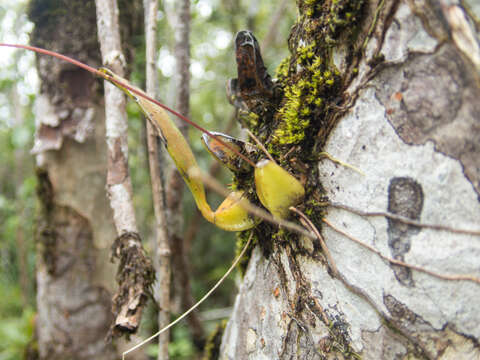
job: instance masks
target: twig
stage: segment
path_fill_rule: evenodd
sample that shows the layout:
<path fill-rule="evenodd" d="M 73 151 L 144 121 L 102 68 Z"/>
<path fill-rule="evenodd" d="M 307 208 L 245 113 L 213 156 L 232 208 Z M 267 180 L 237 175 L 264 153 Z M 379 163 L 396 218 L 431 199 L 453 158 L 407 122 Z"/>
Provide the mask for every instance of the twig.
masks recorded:
<path fill-rule="evenodd" d="M 106 138 L 108 153 L 107 187 L 115 225 L 118 237 L 114 245 L 114 256 L 120 257 L 117 279 L 119 285 L 118 292 L 114 295 L 112 308 L 115 314 L 115 319 L 110 331 L 109 337 L 135 332 L 138 328 L 150 287 L 153 281 L 153 268 L 143 249 L 136 222 L 132 198 L 132 186 L 129 174 L 128 165 L 127 118 L 125 108 L 125 97 L 122 91 L 109 83 L 105 83 Z M 102 61 L 122 77 L 124 73 L 125 60 L 122 53 L 118 17 L 118 8 L 116 0 L 96 0 L 98 38 L 100 42 Z"/>
<path fill-rule="evenodd" d="M 126 355 L 142 346 L 150 341 L 182 320 L 206 300 L 222 283 L 230 274 L 237 265 L 240 260 L 244 255 L 250 244 L 253 236 L 252 232 L 249 237 L 247 242 L 241 252 L 234 261 L 230 268 L 227 271 L 213 287 L 194 305 L 190 309 L 185 312 L 179 317 L 168 325 L 160 330 L 156 333 L 123 353 L 122 356 L 122 360 L 124 360 Z"/>
<path fill-rule="evenodd" d="M 159 328 L 166 326 L 170 320 L 170 295 L 171 273 L 171 252 L 169 244 L 168 231 L 165 205 L 165 194 L 162 177 L 162 172 L 159 165 L 161 154 L 158 144 L 158 138 L 156 131 L 151 122 L 146 121 L 148 155 L 154 211 L 156 221 L 155 228 L 155 232 L 156 240 L 154 245 L 155 251 L 155 261 L 156 272 L 155 297 L 159 307 L 158 314 L 158 324 Z M 157 22 L 156 18 L 158 10 L 158 0 L 144 0 L 144 8 L 146 47 L 146 93 L 155 99 L 157 92 L 157 73 L 156 69 L 157 51 Z M 158 340 L 158 359 L 168 359 L 169 332 L 165 332 Z"/>
<path fill-rule="evenodd" d="M 268 29 L 267 34 L 264 38 L 262 46 L 262 50 L 264 51 L 270 47 L 279 32 L 278 29 L 278 24 L 285 13 L 285 8 L 289 2 L 289 0 L 283 0 L 277 7 L 277 9 L 271 17 L 271 22 Z"/>
<path fill-rule="evenodd" d="M 300 216 L 300 220 L 305 227 L 310 229 L 317 237 L 320 243 L 322 249 L 327 259 L 329 265 L 335 277 L 339 279 L 339 272 L 336 266 L 336 264 L 324 240 L 322 236 L 316 227 L 306 215 L 295 207 L 288 208 L 296 213 Z"/>
<path fill-rule="evenodd" d="M 186 251 L 185 240 L 183 236 L 184 225 L 183 212 L 183 198 L 185 187 L 184 180 L 178 171 L 171 171 L 167 183 L 167 201 L 170 236 L 170 243 L 173 250 L 172 257 L 174 268 L 174 285 L 179 294 L 181 310 L 185 311 L 190 308 L 195 301 L 192 295 L 191 286 L 191 275 L 190 256 Z M 175 34 L 174 56 L 176 61 L 175 82 L 175 101 L 177 110 L 186 116 L 190 115 L 190 0 L 179 0 L 174 3 L 175 23 L 173 27 Z M 186 320 L 195 346 L 200 349 L 204 346 L 206 336 L 202 323 L 197 312 L 192 312 Z M 188 137 L 188 124 L 177 119 L 176 123 L 184 137 Z"/>
<path fill-rule="evenodd" d="M 251 160 L 236 149 L 211 132 L 191 120 L 185 116 L 146 94 L 141 90 L 114 78 L 110 75 L 105 73 L 104 71 L 98 70 L 81 62 L 69 57 L 55 52 L 40 48 L 26 45 L 0 43 L 0 46 L 18 48 L 20 48 L 55 57 L 64 61 L 69 62 L 83 69 L 88 71 L 97 76 L 115 84 L 129 91 L 133 94 L 137 95 L 153 103 L 171 113 L 207 135 L 235 153 L 254 168 L 255 164 Z M 108 52 L 109 59 L 124 59 L 118 52 Z M 106 61 L 107 64 L 111 62 Z"/>
<path fill-rule="evenodd" d="M 108 150 L 108 160 L 107 187 L 114 216 L 114 220 L 118 235 L 127 232 L 138 233 L 132 199 L 132 187 L 128 170 L 127 117 L 125 109 L 125 97 L 122 91 L 109 83 L 105 82 L 106 135 Z M 118 8 L 116 0 L 101 1 L 96 0 L 97 12 L 97 24 L 103 64 L 110 66 L 120 76 L 124 75 L 125 58 L 122 53 L 118 19 Z"/>
<path fill-rule="evenodd" d="M 474 282 L 480 285 L 480 279 L 472 275 L 447 275 L 441 274 L 431 271 L 419 266 L 406 263 L 402 261 L 391 258 L 384 255 L 379 251 L 373 247 L 365 243 L 341 230 L 335 226 L 330 222 L 323 217 L 322 221 L 332 228 L 335 231 L 341 234 L 349 239 L 373 252 L 380 257 L 385 260 L 393 264 L 403 266 L 417 271 L 422 272 L 441 279 L 451 281 L 461 281 L 461 280 Z"/>
<path fill-rule="evenodd" d="M 393 213 L 382 211 L 368 212 L 345 205 L 340 203 L 330 202 L 329 205 L 333 207 L 345 210 L 363 217 L 384 217 L 392 219 L 406 224 L 424 228 L 427 228 L 455 233 L 477 236 L 480 236 L 480 230 L 471 230 L 454 228 L 449 226 L 436 224 L 430 224 L 424 223 L 405 217 Z"/>
<path fill-rule="evenodd" d="M 245 129 L 249 136 L 254 140 L 258 147 L 260 147 L 260 148 L 269 159 L 276 164 L 277 164 L 276 162 L 271 155 L 260 141 L 249 129 Z"/>
<path fill-rule="evenodd" d="M 326 158 L 331 161 L 340 165 L 344 167 L 349 168 L 353 170 L 363 176 L 366 174 L 359 169 L 354 166 L 337 159 L 330 154 L 326 152 L 320 152 L 318 155 Z"/>
<path fill-rule="evenodd" d="M 176 11 L 175 38 L 175 45 L 174 54 L 176 62 L 176 79 L 175 83 L 176 93 L 176 106 L 179 112 L 188 116 L 190 112 L 190 28 L 190 0 L 180 0 L 175 2 Z M 181 124 L 177 124 L 185 137 L 189 125 L 183 122 Z"/>

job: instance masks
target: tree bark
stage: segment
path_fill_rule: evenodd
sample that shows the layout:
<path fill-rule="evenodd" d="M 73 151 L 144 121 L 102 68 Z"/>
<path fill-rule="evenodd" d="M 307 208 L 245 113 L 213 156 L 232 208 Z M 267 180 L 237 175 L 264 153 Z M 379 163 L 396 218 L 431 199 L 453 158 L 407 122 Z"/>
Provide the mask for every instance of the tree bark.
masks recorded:
<path fill-rule="evenodd" d="M 42 210 L 38 220 L 37 241 L 37 302 L 38 314 L 36 326 L 40 359 L 114 359 L 119 357 L 113 344 L 107 344 L 105 340 L 112 317 L 110 312 L 115 270 L 109 260 L 111 240 L 115 235 L 111 212 L 105 197 L 106 147 L 105 142 L 104 114 L 101 102 L 99 84 L 92 75 L 71 65 L 46 56 L 38 56 L 37 67 L 42 83 L 36 106 L 36 130 L 34 151 L 37 160 L 38 192 Z M 33 1 L 30 5 L 29 17 L 36 24 L 31 39 L 32 44 L 65 54 L 94 66 L 100 65 L 100 56 L 96 34 L 94 1 L 60 1 L 48 6 L 42 1 Z"/>
<path fill-rule="evenodd" d="M 191 269 L 189 255 L 190 244 L 186 243 L 185 226 L 183 219 L 183 206 L 182 202 L 185 188 L 184 180 L 176 168 L 169 173 L 167 184 L 167 201 L 170 237 L 170 242 L 172 250 L 172 263 L 174 267 L 175 281 L 177 285 L 178 295 L 180 302 L 181 311 L 185 312 L 193 306 L 195 302 L 192 293 L 190 277 Z M 190 117 L 190 39 L 191 17 L 189 0 L 177 1 L 174 8 L 176 14 L 174 18 L 175 44 L 174 52 L 176 63 L 175 87 L 176 87 L 175 99 L 177 111 L 186 116 Z M 188 315 L 187 320 L 194 343 L 199 349 L 203 348 L 205 337 L 203 326 L 199 318 L 197 310 Z M 188 123 L 175 118 L 176 124 L 184 136 L 188 138 Z"/>
<path fill-rule="evenodd" d="M 126 104 L 125 96 L 121 90 L 112 84 L 105 82 L 105 113 L 108 166 L 107 167 L 107 190 L 118 236 L 112 247 L 113 256 L 119 259 L 117 278 L 119 288 L 113 299 L 113 311 L 115 315 L 115 320 L 111 328 L 111 335 L 116 337 L 126 334 L 135 333 L 138 329 L 143 311 L 147 301 L 150 287 L 154 279 L 154 269 L 142 246 L 141 238 L 138 232 L 132 198 L 132 187 L 128 165 L 128 150 Z M 103 64 L 111 69 L 120 76 L 124 76 L 126 62 L 122 51 L 119 22 L 119 8 L 116 0 L 104 1 L 96 0 L 97 25 Z"/>
<path fill-rule="evenodd" d="M 170 321 L 171 253 L 167 228 L 167 214 L 164 184 L 164 174 L 161 168 L 162 155 L 159 137 L 152 124 L 146 120 L 148 156 L 155 218 L 155 240 L 154 244 L 155 254 L 153 262 L 156 270 L 155 297 L 159 307 L 158 316 L 158 329 L 164 328 Z M 144 0 L 146 52 L 146 90 L 148 95 L 157 98 L 157 53 L 157 26 L 158 0 Z M 168 330 L 159 335 L 157 360 L 169 360 L 168 349 L 170 334 Z"/>
<path fill-rule="evenodd" d="M 299 21 L 292 29 L 289 44 L 292 54 L 286 65 L 288 69 L 280 79 L 283 92 L 280 108 L 299 97 L 298 115 L 309 121 L 304 138 L 294 137 L 286 127 L 264 138 L 268 142 L 282 141 L 296 155 L 296 162 L 285 162 L 293 170 L 301 171 L 300 163 L 310 166 L 297 149 L 315 143 L 313 154 L 325 151 L 335 158 L 356 167 L 361 173 L 324 159 L 307 170 L 318 173 L 319 185 L 330 202 L 343 203 L 365 211 L 386 211 L 425 223 L 440 224 L 462 229 L 479 230 L 480 208 L 480 126 L 478 121 L 480 88 L 479 9 L 473 2 L 437 1 L 327 1 L 315 3 L 299 0 Z M 403 358 L 428 359 L 479 359 L 480 315 L 478 311 L 480 284 L 468 281 L 442 280 L 427 274 L 389 263 L 321 223 L 322 216 L 339 228 L 373 247 L 384 255 L 443 274 L 470 274 L 479 277 L 480 238 L 474 236 L 410 225 L 383 217 L 362 217 L 338 208 L 330 207 L 314 221 L 321 230 L 341 276 L 335 278 L 314 242 L 292 236 L 283 242 L 277 238 L 259 238 L 259 246 L 254 250 L 230 319 L 223 336 L 220 359 L 311 359 L 344 358 L 383 359 Z M 322 76 L 311 86 L 319 68 Z M 307 197 L 304 206 L 313 200 Z"/>

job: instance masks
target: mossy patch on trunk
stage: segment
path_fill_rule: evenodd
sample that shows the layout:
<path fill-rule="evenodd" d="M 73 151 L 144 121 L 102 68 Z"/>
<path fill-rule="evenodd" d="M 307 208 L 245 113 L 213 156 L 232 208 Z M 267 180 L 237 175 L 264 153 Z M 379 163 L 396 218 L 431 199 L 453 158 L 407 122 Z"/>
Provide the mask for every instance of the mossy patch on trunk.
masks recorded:
<path fill-rule="evenodd" d="M 346 86 L 344 75 L 334 64 L 333 54 L 338 43 L 347 37 L 349 44 L 347 58 L 352 59 L 358 55 L 357 35 L 364 8 L 364 1 L 332 0 L 328 1 L 298 0 L 299 17 L 291 32 L 288 43 L 291 54 L 281 62 L 276 71 L 274 87 L 274 98 L 243 115 L 241 120 L 265 145 L 269 152 L 281 166 L 300 180 L 305 188 L 305 199 L 297 207 L 311 218 L 316 227 L 321 228 L 321 218 L 325 215 L 327 199 L 319 179 L 318 160 L 329 133 L 335 125 L 336 115 L 344 100 L 343 92 Z M 265 256 L 269 257 L 272 247 L 272 240 L 280 243 L 293 241 L 298 242 L 299 235 L 262 222 L 256 228 L 238 235 L 237 253 L 241 250 L 249 236 L 253 232 L 253 244 L 259 244 Z M 246 173 L 243 177 L 234 179 L 235 187 L 247 189 L 251 202 L 259 204 L 250 175 Z M 242 272 L 245 271 L 251 251 L 247 253 L 241 263 Z M 350 74 L 354 71 L 349 69 Z"/>

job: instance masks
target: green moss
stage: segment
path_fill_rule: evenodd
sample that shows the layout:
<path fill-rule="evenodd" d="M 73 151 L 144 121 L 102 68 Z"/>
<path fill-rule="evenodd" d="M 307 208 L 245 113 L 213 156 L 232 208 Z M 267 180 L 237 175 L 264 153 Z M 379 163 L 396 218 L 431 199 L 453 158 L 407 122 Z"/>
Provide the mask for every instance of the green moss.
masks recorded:
<path fill-rule="evenodd" d="M 237 233 L 237 239 L 236 244 L 235 257 L 238 257 L 245 246 L 250 236 L 252 236 L 252 240 L 250 245 L 244 255 L 240 260 L 238 266 L 239 271 L 242 277 L 244 276 L 251 256 L 252 251 L 255 246 L 258 242 L 258 237 L 253 229 L 246 231 Z"/>
<path fill-rule="evenodd" d="M 282 154 L 281 150 L 277 147 L 276 147 L 272 142 L 267 145 L 267 151 L 275 158 L 279 158 Z"/>
<path fill-rule="evenodd" d="M 324 98 L 328 98 L 340 87 L 341 81 L 338 70 L 332 65 L 330 61 L 324 61 L 321 57 L 316 54 L 318 48 L 315 41 L 310 44 L 296 49 L 296 57 L 299 70 L 298 75 L 294 77 L 295 80 L 287 84 L 284 89 L 284 100 L 283 105 L 277 113 L 278 126 L 274 133 L 274 143 L 280 145 L 287 145 L 298 144 L 304 140 L 306 132 L 310 127 L 313 114 L 323 110 Z"/>
<path fill-rule="evenodd" d="M 325 1 L 305 0 L 299 4 L 301 20 L 308 35 L 315 35 L 320 34 L 323 42 L 328 45 L 332 45 L 336 44 L 341 34 L 351 36 L 356 30 L 356 26 L 362 17 L 362 12 L 365 0 L 335 0 Z"/>
<path fill-rule="evenodd" d="M 303 140 L 305 136 L 305 129 L 307 129 L 310 123 L 309 116 L 310 110 L 302 104 L 302 98 L 304 94 L 303 88 L 308 84 L 299 85 L 295 84 L 294 85 L 286 87 L 285 92 L 286 101 L 283 107 L 279 111 L 279 115 L 282 120 L 281 125 L 276 129 L 274 137 L 274 142 L 280 144 L 296 144 Z"/>
<path fill-rule="evenodd" d="M 305 201 L 297 207 L 309 216 L 313 223 L 320 227 L 321 219 L 325 214 L 325 195 L 319 182 L 316 153 L 320 152 L 329 132 L 334 127 L 335 115 L 343 96 L 344 84 L 344 74 L 334 65 L 333 56 L 335 46 L 341 41 L 348 51 L 350 56 L 354 56 L 357 26 L 362 16 L 365 0 L 298 0 L 299 18 L 289 38 L 289 46 L 291 54 L 282 61 L 276 70 L 275 79 L 277 77 L 274 107 L 268 111 L 254 115 L 249 114 L 247 119 L 243 121 L 264 144 L 271 155 L 287 170 L 303 181 L 306 192 Z M 242 248 L 252 231 L 255 235 L 255 243 L 259 245 L 265 256 L 269 255 L 273 243 L 277 244 L 298 240 L 298 235 L 286 230 L 279 230 L 278 227 L 262 223 L 255 229 L 238 235 L 237 252 Z M 241 261 L 241 272 L 245 271 L 251 251 Z"/>
<path fill-rule="evenodd" d="M 202 355 L 202 360 L 216 360 L 219 358 L 220 352 L 219 354 L 220 349 L 221 341 L 227 322 L 225 319 L 218 324 L 214 330 L 209 336 L 205 345 L 204 352 L 203 357 Z"/>
<path fill-rule="evenodd" d="M 299 4 L 300 11 L 304 14 L 309 17 L 313 17 L 317 11 L 321 8 L 321 5 L 322 1 L 316 0 L 303 0 L 303 4 Z"/>
<path fill-rule="evenodd" d="M 256 128 L 259 124 L 259 116 L 253 112 L 239 111 L 239 116 L 241 120 L 242 123 L 249 128 Z"/>
<path fill-rule="evenodd" d="M 284 79 L 288 77 L 288 73 L 290 62 L 290 56 L 289 56 L 285 58 L 284 58 L 278 66 L 275 71 L 275 77 L 281 82 L 283 78 Z"/>
<path fill-rule="evenodd" d="M 325 116 L 325 112 L 329 110 L 328 104 L 339 95 L 342 88 L 342 79 L 339 70 L 333 65 L 332 48 L 341 34 L 354 35 L 356 25 L 361 17 L 364 0 L 333 0 L 329 1 L 305 0 L 299 2 L 300 15 L 298 27 L 306 32 L 297 34 L 296 43 L 289 46 L 295 50 L 291 57 L 284 60 L 277 70 L 277 78 L 283 83 L 284 93 L 284 99 L 281 107 L 276 115 L 277 126 L 274 132 L 273 142 L 277 145 L 293 145 L 303 143 L 306 139 L 306 133 L 316 133 L 319 122 L 314 120 Z"/>
<path fill-rule="evenodd" d="M 358 0 L 336 0 L 331 3 L 328 19 L 331 38 L 335 38 L 338 33 L 346 29 L 346 28 L 356 24 L 361 17 L 362 13 L 362 9 L 364 1 Z"/>

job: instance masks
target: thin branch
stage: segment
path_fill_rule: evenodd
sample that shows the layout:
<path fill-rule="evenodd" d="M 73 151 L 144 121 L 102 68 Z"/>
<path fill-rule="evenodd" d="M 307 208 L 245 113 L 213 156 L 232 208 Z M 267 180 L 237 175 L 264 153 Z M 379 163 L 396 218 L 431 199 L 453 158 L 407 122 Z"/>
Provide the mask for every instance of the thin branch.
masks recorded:
<path fill-rule="evenodd" d="M 155 229 L 156 238 L 155 245 L 155 260 L 157 280 L 155 286 L 155 296 L 159 307 L 158 316 L 158 325 L 161 329 L 168 324 L 170 320 L 170 295 L 171 273 L 171 254 L 167 229 L 167 222 L 165 205 L 165 194 L 160 166 L 161 154 L 156 131 L 151 123 L 146 121 L 148 154 L 154 211 L 156 220 Z M 146 49 L 146 90 L 147 94 L 154 98 L 157 96 L 157 72 L 156 68 L 157 52 L 157 22 L 156 18 L 158 10 L 158 0 L 144 0 Z M 158 359 L 168 359 L 169 331 L 159 336 L 158 345 Z"/>
<path fill-rule="evenodd" d="M 344 167 L 349 168 L 353 170 L 363 176 L 365 176 L 365 173 L 356 167 L 333 157 L 333 156 L 326 152 L 321 152 L 317 155 L 320 157 L 322 157 L 326 158 L 331 161 Z"/>
<path fill-rule="evenodd" d="M 329 265 L 335 277 L 340 278 L 338 268 L 337 270 L 336 264 L 324 240 L 322 236 L 316 227 L 306 215 L 295 207 L 288 208 L 296 213 L 300 216 L 300 220 L 304 226 L 312 231 L 317 237 L 320 243 L 322 249 L 327 259 Z"/>
<path fill-rule="evenodd" d="M 122 360 L 124 360 L 126 355 L 135 350 L 154 339 L 156 337 L 166 331 L 173 326 L 182 320 L 206 300 L 223 282 L 227 278 L 237 265 L 241 259 L 244 255 L 250 244 L 253 236 L 252 232 L 249 237 L 247 242 L 241 252 L 234 261 L 230 268 L 227 271 L 213 287 L 195 304 L 187 311 L 167 326 L 160 330 L 156 333 L 123 353 L 122 356 Z"/>
<path fill-rule="evenodd" d="M 255 164 L 243 154 L 220 138 L 191 120 L 185 116 L 146 94 L 141 90 L 112 77 L 104 72 L 105 71 L 98 70 L 76 60 L 64 55 L 55 52 L 40 48 L 26 45 L 0 43 L 0 46 L 9 47 L 20 48 L 55 57 L 64 61 L 69 62 L 90 72 L 108 81 L 116 84 L 122 88 L 126 89 L 132 93 L 141 97 L 157 105 L 176 116 L 220 143 L 221 144 L 235 153 L 241 158 L 255 168 Z M 124 58 L 115 52 L 111 52 L 109 58 L 115 59 L 116 58 Z"/>
<path fill-rule="evenodd" d="M 138 328 L 143 310 L 148 296 L 148 289 L 153 281 L 153 268 L 143 249 L 137 227 L 132 198 L 132 186 L 129 174 L 128 165 L 127 120 L 125 108 L 126 101 L 123 92 L 112 84 L 105 82 L 106 136 L 108 152 L 107 189 L 118 236 L 113 247 L 113 254 L 120 258 L 117 279 L 119 288 L 113 299 L 112 307 L 116 317 L 110 331 L 109 337 L 135 332 Z M 125 58 L 122 52 L 118 16 L 118 6 L 116 0 L 96 0 L 98 35 L 103 63 L 111 68 L 120 76 L 124 75 Z"/>
<path fill-rule="evenodd" d="M 106 137 L 108 148 L 108 162 L 107 187 L 114 216 L 115 225 L 119 236 L 125 232 L 138 233 L 132 199 L 132 187 L 128 170 L 127 117 L 125 109 L 126 101 L 123 92 L 110 83 L 105 82 Z M 125 59 L 122 52 L 118 19 L 118 9 L 116 0 L 108 0 L 104 1 L 96 0 L 98 36 L 100 43 L 103 63 L 113 69 L 119 76 L 124 76 Z"/>
<path fill-rule="evenodd" d="M 260 141 L 250 130 L 246 128 L 245 130 L 252 139 L 254 140 L 257 145 L 264 153 L 273 163 L 277 164 L 277 163 L 270 154 L 265 147 Z"/>
<path fill-rule="evenodd" d="M 480 236 L 480 230 L 471 230 L 454 228 L 449 226 L 436 224 L 430 224 L 424 223 L 405 217 L 393 213 L 382 211 L 368 212 L 339 203 L 329 202 L 329 205 L 333 207 L 345 210 L 363 217 L 384 217 L 401 222 L 406 224 L 415 226 L 423 228 L 428 228 L 436 230 L 444 231 L 461 234 L 471 235 L 476 236 Z"/>
<path fill-rule="evenodd" d="M 384 255 L 379 251 L 373 247 L 365 243 L 341 230 L 335 226 L 330 222 L 323 217 L 322 221 L 332 228 L 335 231 L 353 241 L 361 246 L 366 248 L 374 253 L 383 259 L 393 264 L 403 266 L 410 269 L 425 273 L 432 276 L 445 280 L 452 281 L 461 281 L 461 280 L 474 282 L 480 285 L 480 279 L 472 275 L 446 275 L 437 273 L 426 269 L 420 266 L 414 265 L 409 264 L 399 260 L 394 259 Z"/>
<path fill-rule="evenodd" d="M 270 25 L 266 35 L 264 38 L 262 46 L 263 51 L 269 48 L 279 33 L 278 28 L 278 24 L 284 15 L 285 13 L 285 9 L 290 0 L 283 0 L 277 8 L 271 19 Z"/>
<path fill-rule="evenodd" d="M 179 112 L 188 116 L 190 112 L 190 16 L 190 0 L 181 0 L 176 2 L 176 12 L 178 12 L 175 30 L 175 49 L 174 53 L 176 61 L 176 106 Z M 181 131 L 185 135 L 188 129 L 188 124 L 184 122 L 177 124 Z"/>
<path fill-rule="evenodd" d="M 173 250 L 172 257 L 174 269 L 174 283 L 178 291 L 181 310 L 186 312 L 195 302 L 191 288 L 191 274 L 190 257 L 185 244 L 184 233 L 183 205 L 182 201 L 185 189 L 185 183 L 179 172 L 175 170 L 170 172 L 167 184 L 167 201 L 170 236 L 170 242 Z M 175 35 L 175 43 L 174 54 L 176 62 L 176 69 L 174 82 L 176 91 L 175 100 L 177 110 L 189 117 L 190 110 L 190 0 L 179 0 L 174 3 L 175 19 L 175 26 L 173 27 Z M 202 349 L 206 338 L 204 328 L 197 312 L 193 312 L 186 319 L 195 345 L 198 349 Z M 188 139 L 188 124 L 177 120 L 176 124 L 184 136 Z"/>
<path fill-rule="evenodd" d="M 171 244 L 173 256 L 172 258 L 174 275 L 174 281 L 179 299 L 181 312 L 187 311 L 195 303 L 195 299 L 192 293 L 191 278 L 191 268 L 189 258 L 184 248 L 185 244 L 185 240 L 175 234 L 171 239 Z M 205 331 L 202 324 L 200 316 L 195 310 L 187 318 L 187 322 L 192 338 L 194 344 L 199 350 L 204 348 L 205 343 Z"/>

